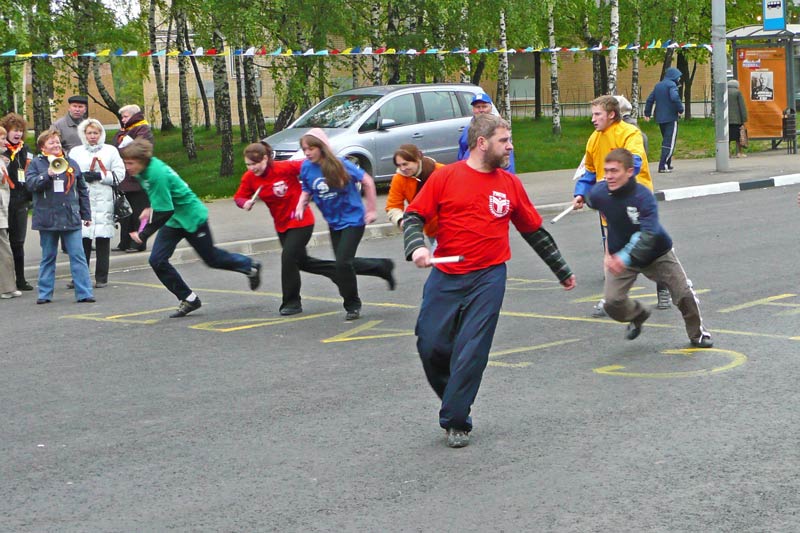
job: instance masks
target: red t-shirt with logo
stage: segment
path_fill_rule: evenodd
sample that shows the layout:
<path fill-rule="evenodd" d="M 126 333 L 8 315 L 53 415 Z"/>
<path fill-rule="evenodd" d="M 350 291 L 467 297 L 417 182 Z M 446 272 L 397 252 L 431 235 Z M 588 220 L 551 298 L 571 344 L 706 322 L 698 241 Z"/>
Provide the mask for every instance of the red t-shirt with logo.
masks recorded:
<path fill-rule="evenodd" d="M 314 224 L 314 218 L 312 210 L 306 209 L 302 220 L 295 220 L 294 213 L 302 190 L 299 178 L 300 169 L 303 160 L 293 161 L 273 161 L 268 168 L 265 176 L 258 176 L 248 169 L 242 177 L 240 185 L 233 199 L 239 207 L 243 207 L 244 203 L 251 198 L 258 188 L 262 187 L 258 197 L 267 205 L 274 220 L 274 225 L 277 232 L 282 233 L 289 229 L 309 226 Z"/>
<path fill-rule="evenodd" d="M 464 274 L 506 262 L 511 256 L 509 241 L 509 222 L 513 223 L 517 230 L 523 233 L 533 232 L 541 227 L 542 219 L 531 202 L 520 180 L 514 175 L 501 169 L 486 173 L 471 169 L 464 160 L 436 170 L 429 178 L 423 188 L 406 209 L 407 213 L 416 212 L 426 220 L 438 215 L 439 224 L 435 257 L 463 255 L 463 262 L 438 264 L 434 266 L 447 274 Z"/>

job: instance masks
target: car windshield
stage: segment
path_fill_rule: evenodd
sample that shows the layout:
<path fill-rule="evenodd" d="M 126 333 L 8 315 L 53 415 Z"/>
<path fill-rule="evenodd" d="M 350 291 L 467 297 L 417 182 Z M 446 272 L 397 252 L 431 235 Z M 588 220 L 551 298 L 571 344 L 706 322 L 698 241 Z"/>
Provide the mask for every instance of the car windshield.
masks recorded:
<path fill-rule="evenodd" d="M 294 127 L 309 128 L 313 127 L 328 128 L 347 128 L 356 120 L 375 102 L 379 99 L 381 95 L 336 95 L 322 102 L 315 107 L 300 121 Z"/>

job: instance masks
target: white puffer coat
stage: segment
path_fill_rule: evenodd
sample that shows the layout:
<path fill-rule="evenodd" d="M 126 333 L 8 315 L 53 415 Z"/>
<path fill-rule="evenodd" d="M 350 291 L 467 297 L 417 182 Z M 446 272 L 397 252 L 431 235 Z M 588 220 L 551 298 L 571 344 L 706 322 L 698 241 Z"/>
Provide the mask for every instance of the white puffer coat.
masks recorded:
<path fill-rule="evenodd" d="M 69 153 L 69 157 L 75 161 L 82 172 L 93 170 L 102 174 L 101 180 L 88 183 L 92 217 L 92 225 L 82 227 L 82 238 L 113 238 L 115 231 L 113 216 L 113 173 L 119 181 L 123 180 L 125 175 L 125 168 L 124 163 L 117 149 L 111 145 L 105 144 L 106 132 L 99 120 L 89 118 L 80 123 L 77 129 L 82 145 L 73 148 Z M 101 133 L 97 145 L 89 145 L 86 138 L 85 131 L 90 124 L 98 128 Z M 101 161 L 105 171 L 99 166 Z"/>

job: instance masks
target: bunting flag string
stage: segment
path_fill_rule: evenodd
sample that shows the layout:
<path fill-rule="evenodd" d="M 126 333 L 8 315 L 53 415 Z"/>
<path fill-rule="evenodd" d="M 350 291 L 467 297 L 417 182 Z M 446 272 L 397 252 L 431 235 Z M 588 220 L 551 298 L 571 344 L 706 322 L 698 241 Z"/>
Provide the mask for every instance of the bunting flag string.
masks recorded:
<path fill-rule="evenodd" d="M 36 58 L 45 58 L 60 59 L 68 57 L 192 57 L 239 56 L 269 56 L 273 57 L 314 56 L 371 56 L 394 55 L 402 56 L 449 55 L 512 54 L 543 53 L 598 53 L 613 50 L 689 49 L 693 48 L 704 49 L 711 52 L 713 47 L 709 44 L 681 43 L 670 40 L 663 42 L 659 39 L 642 44 L 629 44 L 618 46 L 608 46 L 601 44 L 591 47 L 533 47 L 501 49 L 495 48 L 454 48 L 449 50 L 440 48 L 406 49 L 398 49 L 391 47 L 354 46 L 343 49 L 317 49 L 297 50 L 278 48 L 269 52 L 265 46 L 219 51 L 215 48 L 207 48 L 199 47 L 194 50 L 150 50 L 143 52 L 132 50 L 126 51 L 120 48 L 113 50 L 109 49 L 80 53 L 76 51 L 67 53 L 60 49 L 52 53 L 43 52 L 37 53 L 21 53 L 14 49 L 0 53 L 0 57 L 12 57 L 21 59 Z"/>

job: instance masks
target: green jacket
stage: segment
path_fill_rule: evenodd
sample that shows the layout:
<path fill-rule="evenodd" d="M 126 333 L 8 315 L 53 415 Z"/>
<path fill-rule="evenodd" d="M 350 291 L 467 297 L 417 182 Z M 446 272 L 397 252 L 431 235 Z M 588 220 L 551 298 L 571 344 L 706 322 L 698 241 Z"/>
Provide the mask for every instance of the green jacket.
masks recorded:
<path fill-rule="evenodd" d="M 208 218 L 208 209 L 174 170 L 161 160 L 153 157 L 145 170 L 135 177 L 147 194 L 153 211 L 175 211 L 165 225 L 175 228 L 181 228 L 193 234 Z"/>

